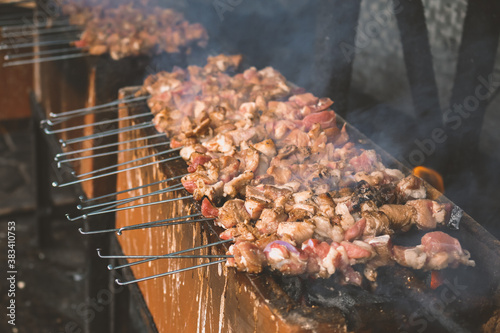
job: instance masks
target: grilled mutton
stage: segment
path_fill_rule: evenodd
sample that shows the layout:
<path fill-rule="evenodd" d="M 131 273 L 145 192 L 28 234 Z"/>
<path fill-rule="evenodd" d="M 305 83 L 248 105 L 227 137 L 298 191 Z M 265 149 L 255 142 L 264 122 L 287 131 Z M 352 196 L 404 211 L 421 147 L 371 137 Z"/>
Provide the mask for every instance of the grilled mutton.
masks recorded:
<path fill-rule="evenodd" d="M 420 246 L 411 247 L 393 246 L 394 260 L 401 265 L 416 269 L 435 270 L 440 270 L 449 267 L 455 268 L 461 264 L 473 266 L 474 262 L 470 260 L 470 253 L 462 248 L 458 240 L 442 232 L 437 231 L 428 233 L 422 237 Z"/>
<path fill-rule="evenodd" d="M 345 127 L 338 129 L 331 99 L 321 99 L 291 86 L 278 72 L 271 68 L 260 70 L 251 68 L 239 74 L 231 75 L 227 72 L 238 66 L 241 56 L 220 56 L 209 58 L 205 68 L 190 66 L 186 70 L 176 69 L 170 73 L 163 72 L 147 78 L 140 94 L 150 93 L 149 106 L 154 114 L 157 129 L 170 137 L 172 146 L 182 147 L 180 154 L 189 166 L 189 174 L 182 178 L 182 185 L 198 200 L 202 200 L 202 215 L 215 218 L 216 224 L 226 229 L 219 237 L 236 240 L 227 253 L 235 256 L 226 263 L 243 271 L 258 273 L 266 266 L 286 274 L 304 274 L 325 278 L 337 273 L 345 283 L 360 284 L 363 276 L 352 266 L 364 264 L 366 278 L 374 280 L 376 267 L 397 263 L 417 268 L 434 269 L 474 264 L 455 239 L 442 237 L 440 233 L 430 232 L 416 248 L 404 249 L 392 246 L 391 235 L 397 232 L 405 232 L 414 227 L 424 230 L 431 230 L 446 223 L 452 206 L 426 199 L 427 195 L 423 182 L 415 176 L 404 177 L 402 171 L 385 168 L 375 151 L 360 149 L 351 142 Z"/>
<path fill-rule="evenodd" d="M 192 24 L 185 20 L 182 14 L 174 10 L 157 7 L 154 8 L 142 5 L 139 2 L 135 4 L 121 5 L 115 8 L 101 4 L 79 4 L 70 2 L 62 6 L 62 12 L 69 16 L 69 22 L 74 25 L 82 26 L 83 31 L 79 41 L 75 42 L 75 47 L 88 48 L 88 52 L 93 55 L 98 55 L 109 53 L 112 58 L 116 60 L 129 56 L 148 55 L 155 55 L 163 52 L 176 53 L 183 51 L 189 52 L 189 48 L 195 44 L 205 48 L 208 40 L 208 34 L 204 27 L 198 23 Z"/>

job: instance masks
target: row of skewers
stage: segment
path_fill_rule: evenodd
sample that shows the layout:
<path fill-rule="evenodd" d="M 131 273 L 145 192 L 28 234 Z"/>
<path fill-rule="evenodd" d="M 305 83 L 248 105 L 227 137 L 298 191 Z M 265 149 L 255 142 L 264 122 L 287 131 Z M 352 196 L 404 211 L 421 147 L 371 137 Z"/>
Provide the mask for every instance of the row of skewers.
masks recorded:
<path fill-rule="evenodd" d="M 73 1 L 64 3 L 58 10 L 50 13 L 31 13 L 7 14 L 0 17 L 0 24 L 3 42 L 0 46 L 0 50 L 9 51 L 4 56 L 4 67 L 84 57 L 91 55 L 109 54 L 112 59 L 117 60 L 127 57 L 143 55 L 154 56 L 163 53 L 189 53 L 192 46 L 206 47 L 208 35 L 204 27 L 198 23 L 192 24 L 185 20 L 182 14 L 174 10 L 132 3 L 115 7 L 100 3 L 94 4 Z M 27 52 L 30 48 L 35 50 Z"/>
<path fill-rule="evenodd" d="M 182 200 L 203 200 L 200 213 L 158 221 L 151 221 L 116 229 L 80 231 L 87 234 L 114 232 L 120 235 L 125 231 L 181 224 L 213 221 L 224 229 L 218 242 L 161 256 L 120 256 L 120 258 L 145 259 L 127 264 L 125 267 L 163 258 L 186 257 L 185 253 L 226 243 L 233 243 L 226 255 L 186 255 L 191 258 L 223 258 L 190 269 L 226 262 L 240 270 L 259 274 L 265 267 L 285 274 L 302 274 L 325 278 L 334 275 L 340 282 L 361 285 L 363 281 L 361 273 L 352 267 L 362 265 L 367 280 L 376 281 L 376 270 L 379 266 L 398 264 L 416 269 L 432 270 L 474 264 L 456 239 L 438 231 L 428 233 L 422 240 L 422 244 L 407 248 L 392 245 L 390 235 L 416 227 L 427 231 L 450 222 L 453 207 L 426 199 L 427 193 L 421 180 L 412 176 L 405 178 L 399 170 L 385 168 L 374 151 L 360 149 L 350 142 L 345 128 L 338 130 L 330 99 L 319 99 L 290 84 L 272 67 L 257 71 L 254 67 L 235 75 L 229 74 L 239 66 L 240 56 L 209 57 L 206 67 L 192 66 L 150 76 L 135 96 L 96 107 L 54 114 L 44 123 L 48 135 L 104 124 L 103 122 L 58 129 L 53 127 L 89 113 L 115 112 L 120 108 L 147 103 L 151 112 L 128 115 L 126 119 L 135 120 L 136 124 L 127 127 L 60 141 L 63 147 L 68 148 L 84 141 L 124 132 L 155 128 L 158 133 L 147 137 L 151 139 L 167 135 L 169 147 L 164 143 L 151 143 L 146 148 L 161 149 L 150 155 L 80 174 L 73 174 L 78 179 L 52 185 L 63 187 L 153 165 L 183 159 L 189 164 L 188 173 L 124 191 L 90 199 L 82 198 L 81 215 L 67 218 L 74 222 L 91 216 Z M 119 142 L 94 147 L 67 151 L 56 156 L 59 165 L 87 158 L 94 158 L 145 148 L 141 147 L 77 157 L 82 152 L 118 146 Z M 162 184 L 163 189 L 131 198 L 101 202 L 97 201 L 126 192 L 149 187 Z M 193 194 L 144 204 L 126 205 L 149 196 L 185 190 Z M 130 281 L 117 281 L 121 285 L 180 272 L 174 271 Z M 143 164 L 124 167 L 137 161 Z M 106 124 L 120 120 L 105 120 Z"/>

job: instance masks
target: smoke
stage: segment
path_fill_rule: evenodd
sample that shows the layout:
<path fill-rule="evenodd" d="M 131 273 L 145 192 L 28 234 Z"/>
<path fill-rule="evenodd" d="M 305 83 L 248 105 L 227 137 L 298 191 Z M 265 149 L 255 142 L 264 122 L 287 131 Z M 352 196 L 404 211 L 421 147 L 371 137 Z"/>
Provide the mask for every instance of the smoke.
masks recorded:
<path fill-rule="evenodd" d="M 459 116 L 462 124 L 451 137 L 447 124 L 438 124 L 419 118 L 415 112 L 396 15 L 410 5 L 405 1 L 382 0 L 371 2 L 362 1 L 345 3 L 336 1 L 275 1 L 219 0 L 201 1 L 187 0 L 182 11 L 190 22 L 200 22 L 207 28 L 210 38 L 209 46 L 203 50 L 195 50 L 187 57 L 186 64 L 203 65 L 208 55 L 225 54 L 244 54 L 243 68 L 272 66 L 278 70 L 290 81 L 321 97 L 328 96 L 336 102 L 332 107 L 362 132 L 408 167 L 426 165 L 443 172 L 448 162 L 447 151 L 456 144 L 455 137 L 468 130 L 471 125 L 468 119 L 457 114 L 448 101 L 454 80 L 464 25 L 466 8 L 462 3 L 450 6 L 448 1 L 438 4 L 427 1 L 423 4 L 440 104 L 445 109 L 434 112 L 443 112 L 449 109 L 447 116 Z M 490 156 L 500 139 L 493 130 L 500 120 L 491 106 L 488 113 L 487 136 L 483 138 L 483 152 L 456 174 L 447 177 L 446 194 L 484 225 L 493 226 L 497 209 L 494 202 L 499 200 L 496 188 L 500 183 L 497 174 L 498 161 Z M 460 98 L 465 104 L 473 100 L 466 94 Z M 496 228 L 489 229 L 498 235 Z M 429 87 L 420 87 L 424 91 Z M 162 64 L 155 69 L 166 66 Z"/>
<path fill-rule="evenodd" d="M 298 1 L 278 1 L 218 0 L 212 0 L 203 2 L 188 0 L 185 15 L 190 22 L 200 22 L 207 28 L 210 40 L 207 49 L 189 56 L 189 64 L 203 64 L 207 56 L 223 53 L 228 54 L 244 54 L 244 68 L 254 66 L 260 69 L 270 65 L 280 71 L 290 81 L 301 86 L 306 86 L 311 80 L 311 68 L 314 60 L 315 24 L 314 20 L 317 1 L 306 2 Z"/>

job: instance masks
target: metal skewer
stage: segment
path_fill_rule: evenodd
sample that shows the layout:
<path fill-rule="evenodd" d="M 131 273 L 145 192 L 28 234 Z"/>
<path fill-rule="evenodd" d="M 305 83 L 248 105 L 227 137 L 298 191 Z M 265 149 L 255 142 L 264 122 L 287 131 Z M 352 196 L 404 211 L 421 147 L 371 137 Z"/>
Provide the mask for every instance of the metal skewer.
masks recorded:
<path fill-rule="evenodd" d="M 0 44 L 0 50 L 5 50 L 23 48 L 38 46 L 44 46 L 57 45 L 70 44 L 75 42 L 75 40 L 58 40 L 54 41 L 41 41 L 24 43 L 14 44 L 6 44 L 4 43 Z"/>
<path fill-rule="evenodd" d="M 136 205 L 129 206 L 121 208 L 108 209 L 108 207 L 103 208 L 92 212 L 88 213 L 72 218 L 67 214 L 66 213 L 66 217 L 69 221 L 73 222 L 82 219 L 86 219 L 90 216 L 100 215 L 102 214 L 115 212 L 130 209 L 144 207 L 158 204 L 172 202 L 180 200 L 189 199 L 190 199 L 194 196 L 190 195 L 189 196 L 185 196 L 183 197 L 163 200 L 154 202 Z"/>
<path fill-rule="evenodd" d="M 142 123 L 121 128 L 105 131 L 99 133 L 95 133 L 90 135 L 78 137 L 73 139 L 63 140 L 59 140 L 59 141 L 63 147 L 66 147 L 67 145 L 103 137 L 110 136 L 139 129 L 143 129 L 155 126 L 151 121 L 147 121 Z"/>
<path fill-rule="evenodd" d="M 102 207 L 92 212 L 97 212 L 104 211 L 109 209 L 118 207 L 125 204 L 136 201 L 140 199 L 155 195 L 169 193 L 181 190 L 184 188 L 179 186 L 179 184 L 172 186 L 146 194 L 140 195 L 141 196 L 130 197 L 118 200 L 115 202 L 111 202 L 99 204 L 94 208 Z M 88 210 L 87 207 L 83 207 L 82 205 L 78 205 L 76 209 L 83 210 Z"/>
<path fill-rule="evenodd" d="M 120 99 L 107 103 L 96 106 L 78 109 L 75 110 L 58 113 L 52 113 L 52 112 L 48 115 L 52 118 L 56 118 L 83 113 L 92 112 L 93 110 L 97 110 L 102 108 L 106 108 L 110 106 L 115 106 L 124 103 L 129 103 L 135 101 L 140 101 L 149 98 L 149 96 L 139 96 L 141 97 L 128 98 Z"/>
<path fill-rule="evenodd" d="M 195 247 L 192 248 L 179 251 L 168 254 L 156 256 L 151 257 L 151 258 L 138 261 L 131 263 L 123 264 L 125 265 L 115 266 L 109 265 L 107 266 L 109 270 L 115 270 L 136 265 L 145 263 L 156 260 L 157 259 L 174 256 L 180 254 L 197 250 L 211 247 L 234 241 L 234 239 L 230 239 L 228 240 L 223 240 L 208 244 Z"/>
<path fill-rule="evenodd" d="M 4 60 L 9 60 L 22 58 L 38 56 L 43 55 L 48 55 L 61 53 L 79 51 L 83 50 L 85 48 L 62 48 L 64 49 L 59 49 L 47 50 L 36 52 L 30 52 L 15 54 L 8 54 L 4 56 Z"/>
<path fill-rule="evenodd" d="M 201 216 L 199 212 L 197 214 L 185 215 L 187 216 L 172 218 L 150 222 L 142 223 L 119 228 L 98 230 L 92 231 L 84 231 L 83 228 L 79 228 L 79 232 L 84 235 L 93 234 L 97 234 L 115 232 L 119 235 L 121 235 L 123 231 L 128 230 L 134 230 L 150 228 L 158 226 L 164 226 L 180 224 L 192 223 L 197 222 L 208 221 L 213 220 L 207 218 L 192 220 L 182 220 Z"/>
<path fill-rule="evenodd" d="M 165 259 L 186 258 L 232 258 L 235 256 L 229 255 L 177 255 L 175 256 L 170 256 L 160 257 L 157 259 Z M 122 255 L 124 256 L 118 255 L 103 255 L 100 253 L 100 249 L 96 249 L 98 250 L 98 255 L 100 258 L 107 259 L 136 259 L 151 258 L 156 256 L 150 255 L 132 255 L 128 256 Z"/>
<path fill-rule="evenodd" d="M 164 222 L 171 219 L 150 222 L 118 228 L 117 235 L 121 235 L 124 231 L 131 230 L 146 229 L 163 226 L 168 226 L 175 225 L 192 223 L 197 222 L 207 222 L 213 220 L 213 218 L 203 218 L 199 219 L 191 220 L 172 222 Z M 185 219 L 186 216 L 181 217 Z"/>
<path fill-rule="evenodd" d="M 75 126 L 65 128 L 57 130 L 50 130 L 47 128 L 43 129 L 46 134 L 53 134 L 71 131 L 85 128 L 87 127 L 105 125 L 115 123 L 120 121 L 121 120 L 125 120 L 134 119 L 147 116 L 152 116 L 152 112 L 146 112 L 144 113 L 143 113 L 131 116 L 123 117 L 118 118 L 114 119 L 105 120 L 92 123 Z M 49 124 L 48 121 L 47 124 Z M 52 124 L 54 123 L 49 123 Z"/>
<path fill-rule="evenodd" d="M 85 57 L 89 55 L 88 53 L 77 53 L 79 54 L 75 54 L 58 56 L 39 58 L 32 59 L 26 60 L 22 60 L 10 62 L 5 62 L 2 67 L 10 67 L 14 66 L 30 64 L 52 61 L 70 59 Z"/>
<path fill-rule="evenodd" d="M 203 264 L 193 266 L 186 268 L 176 270 L 169 272 L 164 273 L 151 276 L 133 280 L 125 281 L 121 281 L 120 279 L 116 279 L 115 282 L 119 285 L 126 285 L 140 282 L 156 278 L 170 275 L 180 273 L 185 271 L 192 270 L 212 265 L 215 265 L 227 261 L 227 259 L 221 259 L 223 260 L 219 260 Z"/>
<path fill-rule="evenodd" d="M 31 28 L 39 28 L 56 26 L 60 26 L 69 25 L 69 21 L 67 20 L 60 20 L 52 21 L 48 20 L 50 21 L 33 23 L 28 26 Z M 2 32 L 7 32 L 13 30 L 19 30 L 26 29 L 26 24 L 21 24 L 23 25 L 15 25 L 4 27 L 2 27 Z"/>
<path fill-rule="evenodd" d="M 144 140 L 161 137 L 165 136 L 165 134 L 163 133 L 160 133 L 156 134 L 144 137 L 137 138 L 125 141 L 122 141 L 114 143 L 106 144 L 93 147 L 76 150 L 56 154 L 54 158 L 57 162 L 61 156 L 62 157 L 75 154 L 89 151 L 117 146 L 121 144 L 129 143 Z M 168 141 L 163 144 L 167 145 L 171 142 Z"/>
<path fill-rule="evenodd" d="M 187 196 L 176 198 L 163 200 L 154 202 L 136 205 L 129 206 L 125 207 L 106 210 L 100 210 L 92 212 L 90 212 L 79 217 L 70 219 L 70 221 L 74 221 L 78 219 L 84 219 L 90 216 L 100 215 L 102 214 L 109 213 L 131 209 L 149 206 L 164 203 L 176 201 L 193 198 L 192 194 Z"/>
<path fill-rule="evenodd" d="M 101 114 L 107 112 L 115 112 L 123 108 L 124 108 L 140 104 L 142 102 L 140 101 L 133 101 L 135 102 L 130 102 L 129 104 L 121 106 L 112 106 L 104 108 L 103 108 L 89 112 L 72 115 L 73 116 L 60 117 L 56 119 L 46 119 L 41 121 L 40 124 L 42 126 L 46 124 L 51 126 L 55 126 L 65 122 L 71 119 L 84 116 L 91 113 L 95 115 L 97 114 Z M 90 122 L 89 125 L 91 124 Z"/>
<path fill-rule="evenodd" d="M 180 150 L 182 148 L 178 147 L 180 148 L 175 148 L 152 154 L 139 158 L 124 162 L 105 167 L 98 169 L 85 173 L 78 175 L 75 176 L 79 178 L 83 177 L 97 173 L 115 168 L 121 166 L 144 160 L 150 158 L 160 156 Z"/>
<path fill-rule="evenodd" d="M 136 201 L 136 200 L 135 196 L 134 198 L 128 198 L 123 200 L 125 201 L 121 203 L 116 205 L 110 205 L 96 210 L 89 213 L 86 213 L 72 218 L 68 215 L 70 214 L 65 214 L 66 218 L 70 221 L 73 222 L 82 219 L 87 219 L 89 215 L 90 216 L 102 214 L 106 213 L 111 212 L 111 209 L 115 208 L 121 205 Z M 127 206 L 129 207 L 124 207 L 124 209 L 120 209 L 114 210 L 112 211 L 122 210 L 130 208 L 134 208 L 136 206 Z M 178 200 L 174 198 L 175 199 L 167 199 L 173 201 Z M 150 204 L 153 205 L 157 203 L 158 202 L 154 202 Z M 154 193 L 157 194 L 159 193 Z"/>
<path fill-rule="evenodd" d="M 100 207 L 107 206 L 111 207 L 112 206 L 117 207 L 125 203 L 132 202 L 129 200 L 135 201 L 146 197 L 155 195 L 160 194 L 168 193 L 180 190 L 184 188 L 182 184 L 175 184 L 177 185 L 170 186 L 164 189 L 159 190 L 137 196 L 116 200 L 104 203 L 97 204 L 86 206 L 78 205 L 76 209 L 83 210 L 89 210 L 94 209 Z"/>
<path fill-rule="evenodd" d="M 125 152 L 132 151 L 140 149 L 144 149 L 151 148 L 159 146 L 164 146 L 167 144 L 163 143 L 155 143 L 157 144 L 152 144 L 148 145 L 135 147 L 121 150 L 117 150 L 110 152 L 96 154 L 74 158 L 62 160 L 63 161 L 58 161 L 57 166 L 59 169 L 63 163 L 73 162 L 75 161 L 82 160 L 90 158 L 94 158 L 107 156 Z"/>
<path fill-rule="evenodd" d="M 52 186 L 55 187 L 63 187 L 71 185 L 73 185 L 81 183 L 85 181 L 92 180 L 115 174 L 122 172 L 140 168 L 147 166 L 153 165 L 158 163 L 167 162 L 173 160 L 182 158 L 179 156 L 175 157 L 169 158 L 163 160 L 159 160 L 148 163 L 145 164 L 132 167 L 107 173 L 104 174 L 91 177 L 70 182 L 66 183 L 60 184 L 56 181 L 52 182 Z"/>
<path fill-rule="evenodd" d="M 182 175 L 173 177 L 163 180 L 148 184 L 143 185 L 128 189 L 108 194 L 97 197 L 86 199 L 81 196 L 79 198 L 82 203 L 86 203 L 98 200 L 105 198 L 114 196 L 128 192 L 136 190 L 155 185 L 167 182 L 178 179 L 183 177 L 188 174 L 186 174 Z M 175 184 L 171 186 L 178 185 L 176 184 Z"/>
<path fill-rule="evenodd" d="M 8 32 L 2 31 L 2 37 L 6 38 L 11 37 L 25 37 L 37 35 L 43 35 L 57 33 L 80 31 L 82 30 L 82 28 L 77 26 L 67 26 L 65 27 L 53 27 L 41 29 L 35 28 L 36 29 L 31 29 L 31 31 L 12 31 Z"/>
<path fill-rule="evenodd" d="M 125 204 L 130 203 L 139 199 L 141 199 L 137 197 L 132 197 L 130 198 L 120 199 L 121 202 L 117 204 L 115 203 L 104 203 L 99 206 L 103 208 L 100 208 L 92 212 L 92 214 L 87 213 L 73 218 L 70 217 L 69 214 L 65 214 L 66 218 L 70 221 L 76 221 L 82 219 L 87 219 L 89 215 L 96 215 L 101 212 L 105 212 L 110 209 L 115 208 L 121 205 Z M 150 196 L 158 194 L 173 192 L 181 189 L 183 188 L 170 189 L 170 187 L 168 188 L 145 195 L 145 197 L 149 195 Z M 82 210 L 81 204 L 76 207 L 81 210 Z"/>

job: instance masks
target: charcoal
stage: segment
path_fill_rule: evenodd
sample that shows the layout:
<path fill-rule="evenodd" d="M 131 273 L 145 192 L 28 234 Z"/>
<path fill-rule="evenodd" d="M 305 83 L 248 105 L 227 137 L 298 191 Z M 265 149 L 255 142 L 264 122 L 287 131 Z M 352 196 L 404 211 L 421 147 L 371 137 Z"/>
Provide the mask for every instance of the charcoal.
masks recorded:
<path fill-rule="evenodd" d="M 330 278 L 325 280 L 315 280 L 313 283 L 309 282 L 306 285 L 307 298 L 312 305 L 316 305 L 330 307 L 336 307 L 346 311 L 350 311 L 357 306 L 383 303 L 388 302 L 389 298 L 379 295 L 374 294 L 369 291 L 353 285 L 341 285 L 331 281 L 335 280 Z"/>
<path fill-rule="evenodd" d="M 295 301 L 298 302 L 302 299 L 304 292 L 304 281 L 298 276 L 288 276 L 280 274 L 273 274 L 275 278 L 280 285 L 284 292 Z"/>

